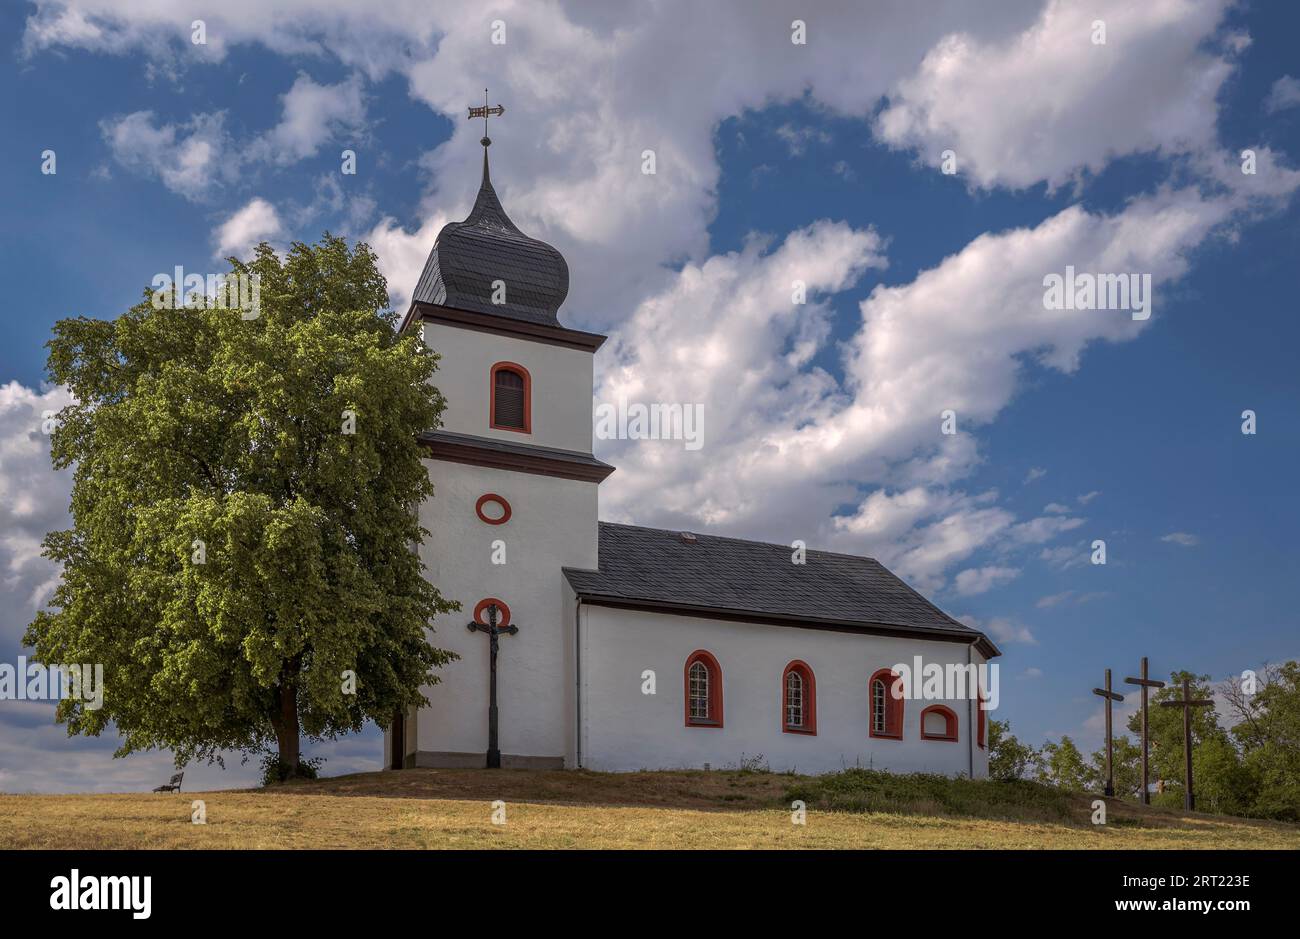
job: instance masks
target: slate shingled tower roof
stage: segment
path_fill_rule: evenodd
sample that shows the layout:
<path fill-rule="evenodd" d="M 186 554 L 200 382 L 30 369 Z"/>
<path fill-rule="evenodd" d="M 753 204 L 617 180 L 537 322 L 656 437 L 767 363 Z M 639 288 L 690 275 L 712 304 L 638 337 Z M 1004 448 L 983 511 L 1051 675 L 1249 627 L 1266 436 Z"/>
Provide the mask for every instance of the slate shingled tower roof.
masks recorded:
<path fill-rule="evenodd" d="M 711 615 L 821 627 L 855 627 L 977 643 L 986 657 L 1000 654 L 988 637 L 944 613 L 874 559 L 808 549 L 805 565 L 792 564 L 790 546 L 700 534 L 684 540 L 681 532 L 602 522 L 599 526 L 599 571 L 564 568 L 565 576 L 579 598 L 599 604 Z"/>
<path fill-rule="evenodd" d="M 485 146 L 482 182 L 473 208 L 466 220 L 446 224 L 438 235 L 413 294 L 413 301 L 487 314 L 549 326 L 559 326 L 557 312 L 566 297 L 569 285 L 568 265 L 559 251 L 550 245 L 522 233 L 509 218 L 491 184 L 487 151 Z M 492 303 L 494 281 L 504 282 L 506 303 Z"/>

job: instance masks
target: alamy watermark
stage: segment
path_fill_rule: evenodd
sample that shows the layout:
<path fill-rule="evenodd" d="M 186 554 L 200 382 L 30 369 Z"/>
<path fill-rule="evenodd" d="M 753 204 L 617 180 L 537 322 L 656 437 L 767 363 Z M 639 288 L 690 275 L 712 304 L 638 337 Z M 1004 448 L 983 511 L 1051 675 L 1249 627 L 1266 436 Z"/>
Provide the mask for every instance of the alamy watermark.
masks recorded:
<path fill-rule="evenodd" d="M 625 398 L 620 398 L 617 404 L 601 403 L 595 408 L 595 436 L 602 440 L 682 440 L 687 451 L 699 450 L 703 444 L 703 404 L 662 403 L 656 402 L 648 404 L 636 402 L 629 404 Z"/>
<path fill-rule="evenodd" d="M 260 314 L 260 276 L 256 274 L 230 273 L 185 273 L 182 265 L 177 265 L 172 273 L 158 273 L 151 282 L 154 292 L 152 300 L 155 309 L 224 309 L 239 310 L 244 320 L 256 319 Z"/>
<path fill-rule="evenodd" d="M 967 699 L 978 700 L 982 710 L 991 711 L 997 709 L 999 700 L 999 664 L 972 664 L 924 662 L 918 654 L 911 664 L 901 663 L 894 665 L 892 670 L 899 678 L 892 683 L 891 692 L 895 698 L 910 700 L 956 700 Z"/>
<path fill-rule="evenodd" d="M 25 656 L 18 656 L 16 667 L 8 663 L 0 663 L 0 700 L 58 700 L 68 697 L 83 699 L 88 710 L 98 710 L 103 706 L 103 664 L 78 664 L 48 666 L 35 662 L 29 663 Z"/>
<path fill-rule="evenodd" d="M 1043 303 L 1045 310 L 1131 310 L 1133 320 L 1148 320 L 1152 311 L 1152 274 L 1123 273 L 1095 274 L 1087 272 L 1077 273 L 1072 265 L 1067 265 L 1064 274 L 1050 273 L 1044 277 L 1042 283 L 1045 289 Z"/>
<path fill-rule="evenodd" d="M 52 910 L 129 910 L 135 920 L 149 919 L 151 913 L 151 875 L 82 875 L 78 868 L 72 868 L 69 875 L 53 877 L 50 882 L 51 894 L 49 903 Z"/>

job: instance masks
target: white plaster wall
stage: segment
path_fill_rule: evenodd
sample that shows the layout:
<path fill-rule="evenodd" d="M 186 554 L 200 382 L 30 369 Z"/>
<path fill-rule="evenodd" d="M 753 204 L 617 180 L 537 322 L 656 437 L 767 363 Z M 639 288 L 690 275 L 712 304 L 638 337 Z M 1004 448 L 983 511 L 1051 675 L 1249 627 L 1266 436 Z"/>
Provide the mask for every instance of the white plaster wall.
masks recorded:
<path fill-rule="evenodd" d="M 418 713 L 418 749 L 426 752 L 472 752 L 486 750 L 489 683 L 489 645 L 487 635 L 465 629 L 477 601 L 493 596 L 507 603 L 520 633 L 502 637 L 498 664 L 501 748 L 503 754 L 563 757 L 570 737 L 572 681 L 566 682 L 566 618 L 572 619 L 572 607 L 566 608 L 562 566 L 593 568 L 597 565 L 597 484 L 432 460 L 425 460 L 436 494 L 421 507 L 421 523 L 432 533 L 419 550 L 429 578 L 447 598 L 460 601 L 463 610 L 436 618 L 431 643 L 458 653 L 462 658 L 440 670 L 441 683 L 422 689 L 432 705 Z M 482 523 L 474 510 L 477 499 L 488 491 L 504 497 L 512 507 L 512 518 L 504 525 Z M 497 538 L 505 542 L 507 564 L 491 564 L 492 544 Z"/>
<path fill-rule="evenodd" d="M 433 380 L 447 401 L 442 428 L 449 431 L 587 453 L 592 452 L 592 416 L 593 356 L 592 352 L 428 322 L 421 324 L 426 344 L 442 356 Z M 490 428 L 490 367 L 501 361 L 515 362 L 528 370 L 531 378 L 531 434 Z"/>
<path fill-rule="evenodd" d="M 973 756 L 975 778 L 987 776 L 987 757 L 975 744 L 967 701 L 905 701 L 902 741 L 869 737 L 869 678 L 875 671 L 922 655 L 926 663 L 967 664 L 969 645 L 722 621 L 583 605 L 581 620 L 582 766 L 610 771 L 732 765 L 761 753 L 773 770 L 821 773 L 858 765 L 900 772 L 969 773 Z M 715 655 L 723 671 L 723 728 L 685 727 L 683 666 L 690 653 L 702 648 Z M 817 693 L 817 735 L 792 734 L 781 731 L 781 678 L 787 664 L 798 658 L 814 671 Z M 922 740 L 920 736 L 920 712 L 931 703 L 945 703 L 958 714 L 959 742 Z M 656 672 L 657 694 L 643 695 L 641 673 L 648 668 Z"/>

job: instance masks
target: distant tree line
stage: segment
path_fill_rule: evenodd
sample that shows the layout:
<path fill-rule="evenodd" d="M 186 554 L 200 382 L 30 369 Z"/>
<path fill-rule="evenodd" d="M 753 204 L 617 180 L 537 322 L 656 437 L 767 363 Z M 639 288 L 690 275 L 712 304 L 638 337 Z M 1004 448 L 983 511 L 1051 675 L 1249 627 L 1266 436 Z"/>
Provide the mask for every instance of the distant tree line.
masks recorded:
<path fill-rule="evenodd" d="M 1257 673 L 1253 690 L 1238 677 L 1217 688 L 1231 712 L 1231 727 L 1221 727 L 1216 708 L 1196 708 L 1192 714 L 1193 768 L 1197 810 L 1215 813 L 1300 822 L 1300 663 L 1265 666 Z M 1015 738 L 1007 721 L 992 720 L 989 726 L 990 776 L 996 779 L 1029 778 L 1073 791 L 1102 792 L 1105 776 L 1105 749 L 1099 749 L 1086 758 L 1069 735 L 1035 748 Z M 1189 678 L 1194 698 L 1210 698 L 1213 690 L 1209 676 L 1174 671 L 1167 686 L 1151 693 L 1148 715 L 1150 734 L 1150 781 L 1164 781 L 1164 791 L 1151 794 L 1151 804 L 1180 807 L 1183 800 L 1183 730 L 1181 709 L 1160 707 L 1158 701 L 1180 698 L 1182 679 Z M 1129 734 L 1116 735 L 1113 747 L 1113 772 L 1116 797 L 1138 801 L 1141 787 L 1141 714 L 1134 714 L 1128 722 Z"/>

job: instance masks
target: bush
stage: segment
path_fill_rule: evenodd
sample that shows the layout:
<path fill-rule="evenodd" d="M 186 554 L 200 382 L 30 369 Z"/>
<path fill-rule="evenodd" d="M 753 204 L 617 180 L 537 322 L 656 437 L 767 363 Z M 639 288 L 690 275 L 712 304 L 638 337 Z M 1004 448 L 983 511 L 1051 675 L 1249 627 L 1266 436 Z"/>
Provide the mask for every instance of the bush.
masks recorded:
<path fill-rule="evenodd" d="M 268 753 L 262 757 L 261 764 L 262 774 L 261 785 L 265 787 L 272 784 L 286 781 L 292 778 L 305 779 L 314 779 L 318 778 L 320 768 L 326 760 L 322 757 L 300 760 L 295 770 L 282 761 L 277 753 Z"/>
<path fill-rule="evenodd" d="M 803 780 L 789 787 L 785 794 L 786 801 L 801 800 L 811 808 L 859 812 L 879 812 L 1060 820 L 1069 818 L 1071 802 L 1069 795 L 1049 786 L 1025 780 L 974 780 L 931 774 L 895 774 L 883 771 L 856 768 Z"/>

